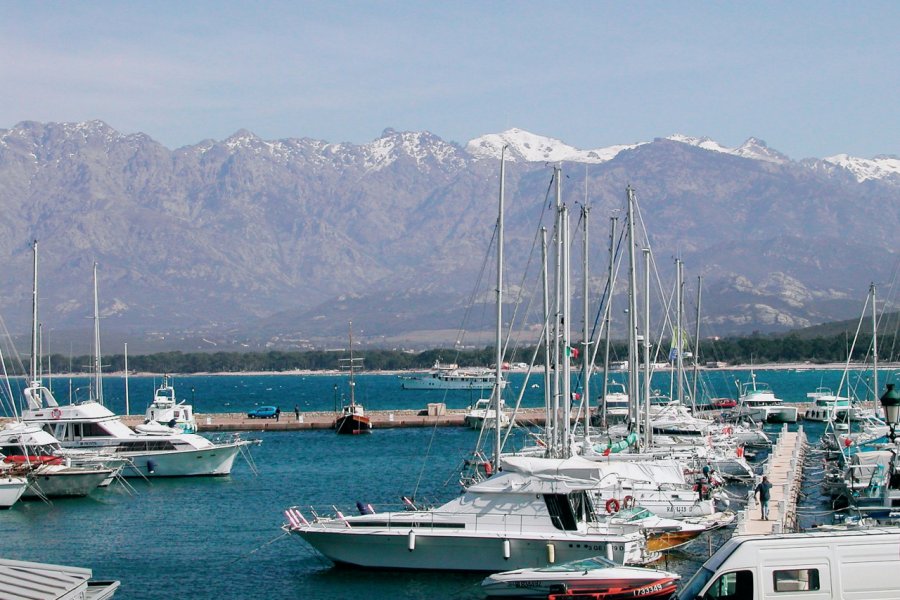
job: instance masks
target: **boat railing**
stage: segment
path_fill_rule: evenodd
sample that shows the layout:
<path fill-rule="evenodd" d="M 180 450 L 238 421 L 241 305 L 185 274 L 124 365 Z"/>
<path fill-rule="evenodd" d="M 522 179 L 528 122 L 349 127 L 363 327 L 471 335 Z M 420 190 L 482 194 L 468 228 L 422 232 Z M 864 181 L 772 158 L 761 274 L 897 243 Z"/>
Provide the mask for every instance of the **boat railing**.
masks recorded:
<path fill-rule="evenodd" d="M 333 529 L 337 527 L 360 530 L 397 531 L 421 530 L 434 532 L 439 531 L 465 530 L 472 533 L 485 532 L 494 532 L 523 534 L 526 530 L 525 525 L 530 524 L 529 530 L 546 528 L 549 523 L 543 524 L 541 516 L 525 515 L 512 513 L 490 514 L 462 512 L 442 513 L 418 510 L 403 510 L 402 506 L 388 506 L 386 512 L 369 512 L 370 518 L 351 520 L 347 517 L 359 515 L 366 508 L 372 510 L 371 505 L 360 504 L 358 508 L 344 511 L 334 506 L 323 509 L 317 509 L 311 506 L 304 508 L 295 506 L 284 511 L 289 521 L 284 525 L 289 529 Z"/>

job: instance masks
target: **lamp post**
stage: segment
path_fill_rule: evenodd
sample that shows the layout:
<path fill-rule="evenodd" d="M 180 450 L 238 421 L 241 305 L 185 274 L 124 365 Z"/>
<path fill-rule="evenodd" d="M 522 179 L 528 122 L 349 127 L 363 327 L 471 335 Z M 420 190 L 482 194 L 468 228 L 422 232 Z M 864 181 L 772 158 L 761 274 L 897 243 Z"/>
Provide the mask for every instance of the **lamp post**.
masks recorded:
<path fill-rule="evenodd" d="M 889 436 L 892 444 L 895 442 L 896 437 L 895 428 L 900 420 L 900 392 L 894 389 L 894 384 L 890 383 L 886 385 L 886 391 L 880 400 L 885 413 L 885 418 L 890 430 Z"/>

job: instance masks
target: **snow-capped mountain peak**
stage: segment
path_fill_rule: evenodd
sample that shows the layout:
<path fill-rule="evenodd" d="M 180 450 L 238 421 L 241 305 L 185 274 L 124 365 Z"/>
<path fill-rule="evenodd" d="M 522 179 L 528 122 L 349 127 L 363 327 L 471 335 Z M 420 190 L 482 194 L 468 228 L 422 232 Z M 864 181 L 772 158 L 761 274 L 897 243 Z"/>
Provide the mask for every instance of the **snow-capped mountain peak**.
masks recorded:
<path fill-rule="evenodd" d="M 740 146 L 736 148 L 729 148 L 707 137 L 700 138 L 687 136 L 680 134 L 673 134 L 666 139 L 694 146 L 707 150 L 738 156 L 745 158 L 783 164 L 791 161 L 788 157 L 768 147 L 764 141 L 751 137 Z"/>
<path fill-rule="evenodd" d="M 843 168 L 851 172 L 859 182 L 881 179 L 900 177 L 900 157 L 883 155 L 870 159 L 855 157 L 845 154 L 839 154 L 823 159 L 827 163 Z"/>
<path fill-rule="evenodd" d="M 605 148 L 590 150 L 579 150 L 557 139 L 538 135 L 517 128 L 513 128 L 498 134 L 490 134 L 473 139 L 466 146 L 466 152 L 477 158 L 499 159 L 503 145 L 508 147 L 507 158 L 512 161 L 539 162 L 560 162 L 564 161 L 599 164 L 610 160 L 623 150 L 636 147 L 638 144 L 612 146 Z"/>

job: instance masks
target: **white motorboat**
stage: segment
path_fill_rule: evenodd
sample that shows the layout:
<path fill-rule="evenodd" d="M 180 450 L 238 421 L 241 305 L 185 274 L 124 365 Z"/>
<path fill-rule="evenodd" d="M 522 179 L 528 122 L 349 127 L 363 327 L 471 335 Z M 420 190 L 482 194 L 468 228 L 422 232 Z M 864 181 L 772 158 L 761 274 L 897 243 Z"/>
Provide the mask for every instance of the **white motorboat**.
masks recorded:
<path fill-rule="evenodd" d="M 92 400 L 77 404 L 59 405 L 50 391 L 38 383 L 24 390 L 28 406 L 22 413 L 22 421 L 40 425 L 57 439 L 64 448 L 88 449 L 107 452 L 129 461 L 122 474 L 127 477 L 222 476 L 230 474 L 235 459 L 241 448 L 258 442 L 234 438 L 226 442 L 216 443 L 196 434 L 185 434 L 172 430 L 155 433 L 138 433 L 127 426 L 113 413 L 99 402 Z"/>
<path fill-rule="evenodd" d="M 24 498 L 49 498 L 86 496 L 98 487 L 109 483 L 122 467 L 123 461 L 110 457 L 113 467 L 100 460 L 91 460 L 84 462 L 70 459 L 63 453 L 57 440 L 38 426 L 15 422 L 7 424 L 0 432 L 0 454 L 4 455 L 3 461 L 8 464 L 15 465 L 29 473 L 29 484 L 23 495 Z"/>
<path fill-rule="evenodd" d="M 173 429 L 177 429 L 184 433 L 196 433 L 198 429 L 191 405 L 186 405 L 184 401 L 176 402 L 174 387 L 169 383 L 169 375 L 165 374 L 162 383 L 155 391 L 153 401 L 149 406 L 145 413 L 146 424 L 155 423 L 161 424 Z M 137 426 L 139 431 L 141 426 Z"/>
<path fill-rule="evenodd" d="M 751 383 L 740 384 L 740 395 L 737 410 L 738 416 L 748 416 L 757 421 L 775 423 L 793 423 L 797 421 L 798 415 L 798 407 L 786 405 L 783 400 L 777 398 L 767 384 L 757 382 L 755 373 L 751 371 Z"/>
<path fill-rule="evenodd" d="M 492 406 L 492 399 L 479 399 L 474 404 L 467 408 L 464 418 L 464 423 L 469 427 L 475 429 L 482 429 L 483 427 L 492 428 L 496 426 L 497 420 L 496 410 Z M 500 427 L 508 427 L 510 423 L 509 413 L 504 410 L 505 404 L 501 398 Z"/>
<path fill-rule="evenodd" d="M 637 526 L 615 526 L 599 522 L 589 496 L 596 482 L 563 477 L 529 476 L 507 471 L 466 489 L 464 494 L 436 508 L 344 516 L 340 511 L 333 517 L 317 517 L 308 521 L 297 507 L 285 511 L 288 521 L 282 529 L 301 538 L 333 562 L 371 568 L 486 571 L 542 566 L 604 554 L 619 564 L 642 564 L 655 557 L 646 552 L 644 539 Z"/>
<path fill-rule="evenodd" d="M 28 485 L 28 478 L 11 465 L 0 465 L 0 510 L 10 509 L 21 497 L 25 491 Z"/>
<path fill-rule="evenodd" d="M 602 557 L 597 556 L 542 568 L 530 568 L 507 571 L 491 575 L 482 581 L 482 591 L 489 597 L 546 598 L 555 593 L 591 593 L 603 598 L 668 598 L 675 590 L 681 575 L 654 569 L 620 566 Z"/>
<path fill-rule="evenodd" d="M 416 376 L 402 377 L 401 389 L 413 389 L 417 390 L 440 389 L 486 390 L 493 388 L 496 376 L 492 370 L 483 368 L 459 368 L 456 364 L 446 365 L 436 362 L 434 366 L 428 373 Z"/>

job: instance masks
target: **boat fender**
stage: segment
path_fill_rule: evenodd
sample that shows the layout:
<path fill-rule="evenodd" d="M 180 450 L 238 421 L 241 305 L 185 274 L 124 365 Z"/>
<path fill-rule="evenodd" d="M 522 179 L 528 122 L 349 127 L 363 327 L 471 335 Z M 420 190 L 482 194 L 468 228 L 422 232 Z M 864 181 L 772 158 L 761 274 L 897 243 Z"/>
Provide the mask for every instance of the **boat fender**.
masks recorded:
<path fill-rule="evenodd" d="M 374 509 L 371 504 L 363 504 L 360 500 L 356 504 L 359 511 L 360 515 L 365 515 L 374 514 Z"/>
<path fill-rule="evenodd" d="M 605 547 L 606 558 L 611 561 L 613 561 L 613 548 L 612 544 L 608 543 L 607 543 Z"/>
<path fill-rule="evenodd" d="M 483 467 L 485 472 L 485 475 L 489 477 L 492 476 L 493 472 L 493 467 L 491 461 L 487 461 L 483 463 Z"/>
<path fill-rule="evenodd" d="M 416 535 L 414 531 L 410 530 L 408 534 L 408 549 L 411 553 L 415 549 L 416 539 Z"/>
<path fill-rule="evenodd" d="M 154 461 L 148 459 L 147 464 L 147 469 L 148 473 L 152 474 L 156 471 L 155 470 L 156 465 L 155 465 Z"/>
<path fill-rule="evenodd" d="M 511 549 L 510 540 L 504 538 L 503 543 L 503 556 L 505 560 L 509 560 L 511 555 Z"/>
<path fill-rule="evenodd" d="M 548 543 L 546 547 L 547 549 L 547 560 L 549 564 L 555 564 L 555 547 L 553 543 Z"/>
<path fill-rule="evenodd" d="M 623 508 L 628 509 L 633 508 L 635 505 L 635 499 L 632 495 L 628 495 L 624 497 L 623 502 L 622 504 Z"/>
<path fill-rule="evenodd" d="M 605 505 L 606 512 L 610 514 L 617 513 L 620 509 L 620 504 L 618 500 L 614 498 L 610 498 Z"/>

